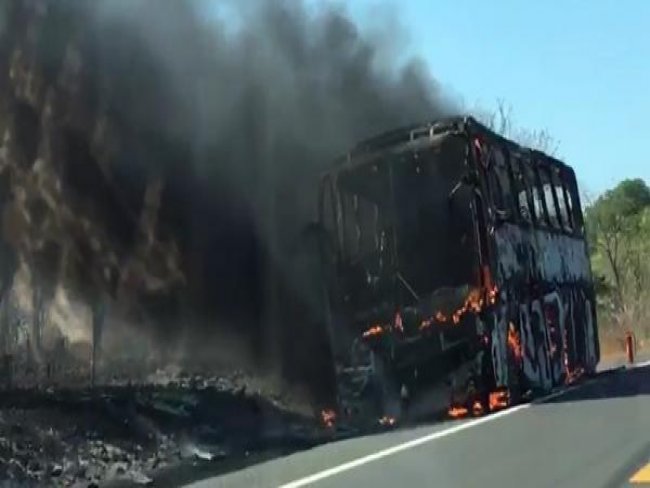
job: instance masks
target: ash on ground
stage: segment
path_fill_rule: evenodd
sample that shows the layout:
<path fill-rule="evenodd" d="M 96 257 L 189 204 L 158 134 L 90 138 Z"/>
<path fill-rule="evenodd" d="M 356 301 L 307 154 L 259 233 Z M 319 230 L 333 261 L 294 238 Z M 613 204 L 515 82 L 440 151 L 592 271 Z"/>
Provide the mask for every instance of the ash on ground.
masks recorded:
<path fill-rule="evenodd" d="M 26 388 L 6 388 L 0 395 L 0 485 L 5 486 L 98 486 L 108 484 L 144 485 L 160 484 L 159 479 L 189 481 L 219 470 L 219 466 L 270 452 L 288 452 L 309 447 L 326 440 L 328 435 L 311 416 L 295 413 L 278 398 L 246 390 L 243 374 L 217 377 L 159 372 L 147 382 L 138 384 L 115 380 L 112 384 L 90 388 L 34 387 Z M 174 478 L 174 471 L 183 474 Z"/>

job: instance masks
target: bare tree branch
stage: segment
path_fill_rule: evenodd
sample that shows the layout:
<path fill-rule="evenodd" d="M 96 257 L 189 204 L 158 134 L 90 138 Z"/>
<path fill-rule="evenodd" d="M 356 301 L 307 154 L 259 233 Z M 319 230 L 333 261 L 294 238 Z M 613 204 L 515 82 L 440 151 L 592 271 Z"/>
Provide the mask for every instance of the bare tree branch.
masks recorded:
<path fill-rule="evenodd" d="M 496 110 L 489 112 L 480 109 L 474 111 L 475 117 L 487 127 L 503 136 L 512 140 L 523 146 L 542 151 L 552 156 L 556 154 L 559 148 L 559 142 L 552 136 L 548 130 L 542 129 L 533 130 L 521 128 L 517 128 L 514 119 L 512 106 L 508 104 L 502 99 L 497 99 Z"/>

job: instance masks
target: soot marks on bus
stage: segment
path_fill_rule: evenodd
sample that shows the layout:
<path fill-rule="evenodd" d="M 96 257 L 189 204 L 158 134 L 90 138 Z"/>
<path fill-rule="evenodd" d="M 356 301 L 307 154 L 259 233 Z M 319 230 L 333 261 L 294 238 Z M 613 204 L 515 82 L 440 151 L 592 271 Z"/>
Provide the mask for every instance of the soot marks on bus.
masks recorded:
<path fill-rule="evenodd" d="M 524 149 L 469 121 L 443 132 L 428 126 L 424 140 L 415 139 L 416 130 L 398 134 L 405 142 L 364 160 L 352 158 L 339 170 L 326 176 L 320 214 L 338 249 L 338 263 L 330 275 L 330 302 L 337 313 L 329 330 L 338 364 L 338 389 L 355 392 L 354 402 L 371 390 L 364 387 L 377 383 L 380 392 L 406 390 L 409 404 L 414 406 L 417 396 L 451 400 L 449 414 L 490 411 L 512 401 L 502 393 L 543 390 L 575 381 L 582 373 L 594 371 L 599 356 L 590 267 L 575 176 L 569 166 L 537 152 Z"/>
<path fill-rule="evenodd" d="M 487 320 L 492 320 L 492 359 L 497 386 L 508 386 L 514 383 L 545 390 L 557 386 L 574 382 L 583 373 L 593 371 L 598 361 L 598 352 L 596 348 L 592 303 L 583 293 L 569 287 L 564 287 L 534 299 L 520 298 L 518 307 L 511 307 L 507 304 L 501 304 L 500 311 L 490 315 Z"/>
<path fill-rule="evenodd" d="M 498 255 L 498 276 L 502 282 L 513 281 L 523 283 L 537 282 L 556 283 L 573 283 L 589 281 L 591 277 L 590 267 L 584 241 L 564 234 L 551 234 L 545 231 L 532 228 L 527 229 L 510 223 L 503 223 L 494 233 L 495 244 Z"/>
<path fill-rule="evenodd" d="M 480 329 L 490 330 L 492 366 L 496 388 L 517 386 L 544 390 L 574 381 L 585 372 L 593 372 L 599 359 L 591 270 L 584 235 L 584 223 L 574 174 L 570 167 L 539 152 L 527 150 L 501 138 L 476 137 L 472 144 L 477 168 L 482 177 L 481 193 L 489 204 L 487 213 L 490 259 L 500 293 L 497 305 L 479 316 Z"/>

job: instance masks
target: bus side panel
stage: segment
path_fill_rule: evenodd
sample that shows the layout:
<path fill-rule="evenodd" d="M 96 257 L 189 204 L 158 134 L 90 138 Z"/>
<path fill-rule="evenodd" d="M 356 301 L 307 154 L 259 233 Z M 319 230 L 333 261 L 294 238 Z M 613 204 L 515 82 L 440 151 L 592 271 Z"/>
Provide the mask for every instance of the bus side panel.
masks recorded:
<path fill-rule="evenodd" d="M 582 272 L 579 263 L 585 261 L 586 257 L 572 258 L 571 249 L 580 245 L 580 241 L 555 235 L 553 239 L 539 238 L 545 245 L 541 248 L 535 248 L 526 231 L 504 223 L 500 229 L 495 231 L 494 240 L 499 253 L 497 279 L 500 294 L 499 304 L 489 312 L 489 318 L 484 321 L 491 334 L 491 348 L 496 386 L 508 386 L 508 382 L 513 381 L 512 362 L 517 361 L 517 372 L 524 384 L 532 388 L 548 389 L 573 379 L 579 370 L 593 372 L 599 360 L 598 341 L 595 319 L 593 289 L 586 279 L 569 279 L 570 274 L 577 278 Z M 561 264 L 544 264 L 554 253 Z M 525 263 L 535 263 L 536 269 L 527 268 Z M 559 270 L 563 275 L 554 275 Z M 516 261 L 508 260 L 514 256 Z"/>
<path fill-rule="evenodd" d="M 577 193 L 574 181 L 548 180 L 549 173 L 572 175 L 565 167 L 545 160 L 537 153 L 512 155 L 507 147 L 482 139 L 477 145 L 477 166 L 480 170 L 483 191 L 490 203 L 489 226 L 491 267 L 499 290 L 499 303 L 484 315 L 482 321 L 491 341 L 490 348 L 495 387 L 508 387 L 515 383 L 522 387 L 545 390 L 572 381 L 581 372 L 593 373 L 599 360 L 599 350 L 591 269 L 585 240 L 582 236 L 582 217 L 578 197 L 572 198 L 572 208 L 560 207 L 558 197 L 548 192 L 558 192 L 561 187 L 571 187 L 572 196 Z M 543 180 L 542 170 L 548 172 Z M 575 215 L 568 220 L 567 213 Z"/>

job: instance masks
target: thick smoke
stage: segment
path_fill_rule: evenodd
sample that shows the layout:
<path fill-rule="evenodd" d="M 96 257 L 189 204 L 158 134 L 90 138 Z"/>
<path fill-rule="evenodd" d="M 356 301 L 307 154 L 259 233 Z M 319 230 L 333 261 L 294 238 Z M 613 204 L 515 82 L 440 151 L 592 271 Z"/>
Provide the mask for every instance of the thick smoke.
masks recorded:
<path fill-rule="evenodd" d="M 313 347 L 323 349 L 324 333 L 314 296 L 318 291 L 316 280 L 293 262 L 301 255 L 301 230 L 315 216 L 318 176 L 331 165 L 334 158 L 362 138 L 415 121 L 434 118 L 447 111 L 436 82 L 417 59 L 402 65 L 394 55 L 400 49 L 381 49 L 399 35 L 388 26 L 383 39 L 365 37 L 343 8 L 326 4 L 315 7 L 299 1 L 223 2 L 222 15 L 215 15 L 216 1 L 137 0 L 78 2 L 51 2 L 48 17 L 56 36 L 72 36 L 82 45 L 88 89 L 87 102 L 98 113 L 106 113 L 119 123 L 124 148 L 114 166 L 127 187 L 136 189 L 141 173 L 160 173 L 169 181 L 163 198 L 162 227 L 180 238 L 188 280 L 184 298 L 161 313 L 162 319 L 154 332 L 162 346 L 182 342 L 191 352 L 219 356 L 220 329 L 241 337 L 257 358 L 283 357 L 282 365 L 308 364 Z M 288 369 L 318 378 L 321 366 Z M 57 66 L 51 59 L 62 50 L 53 42 L 43 64 Z M 85 20 L 77 25 L 68 18 L 71 11 Z"/>
<path fill-rule="evenodd" d="M 226 2 L 230 18 L 202 18 L 215 2 L 105 1 L 98 6 L 100 49 L 96 68 L 111 79 L 122 78 L 112 102 L 134 126 L 164 131 L 189 145 L 193 167 L 209 186 L 218 185 L 252 208 L 260 228 L 275 229 L 277 222 L 269 217 L 268 204 L 282 208 L 282 218 L 304 222 L 314 204 L 314 176 L 326 168 L 334 157 L 359 139 L 416 120 L 438 116 L 443 108 L 435 82 L 416 60 L 398 69 L 376 45 L 365 39 L 343 10 L 329 5 L 310 10 L 300 1 Z M 240 27 L 234 34 L 226 23 L 234 23 Z M 396 34 L 387 30 L 387 40 Z"/>

